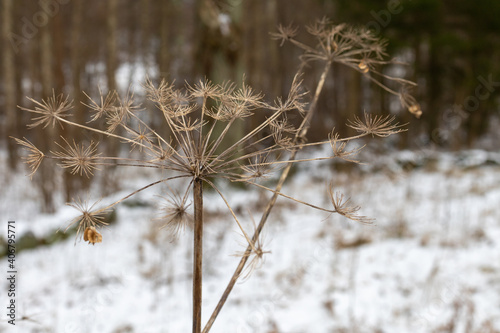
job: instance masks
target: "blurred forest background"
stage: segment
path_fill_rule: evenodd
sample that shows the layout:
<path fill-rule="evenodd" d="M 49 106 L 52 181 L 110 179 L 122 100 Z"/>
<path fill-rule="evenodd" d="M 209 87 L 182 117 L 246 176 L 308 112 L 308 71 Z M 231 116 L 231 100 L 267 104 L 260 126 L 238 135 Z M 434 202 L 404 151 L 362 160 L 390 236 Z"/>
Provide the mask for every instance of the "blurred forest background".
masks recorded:
<path fill-rule="evenodd" d="M 185 81 L 192 83 L 205 77 L 216 82 L 227 80 L 241 82 L 244 74 L 248 83 L 271 99 L 285 94 L 300 63 L 298 49 L 271 39 L 269 33 L 275 31 L 278 24 L 293 24 L 301 29 L 298 38 L 306 43 L 314 43 L 303 27 L 323 17 L 331 18 L 336 24 L 344 22 L 373 29 L 375 34 L 388 40 L 388 55 L 408 63 L 407 67 L 387 68 L 383 71 L 417 82 L 419 87 L 412 92 L 422 106 L 423 116 L 418 120 L 391 100 L 385 91 L 368 82 L 359 72 L 336 65 L 326 81 L 326 89 L 319 101 L 318 116 L 313 121 L 309 140 L 325 138 L 333 124 L 342 136 L 351 133 L 344 123 L 364 111 L 379 114 L 395 114 L 400 123 L 409 122 L 409 131 L 399 135 L 389 143 L 396 149 L 412 149 L 435 148 L 456 150 L 470 148 L 499 149 L 500 63 L 500 2 L 493 0 L 472 1 L 468 0 L 306 0 L 117 0 L 95 1 L 71 0 L 1 0 L 1 25 L 2 37 L 0 76 L 0 120 L 1 128 L 0 149 L 5 151 L 11 170 L 20 169 L 18 146 L 8 136 L 26 137 L 46 151 L 61 134 L 81 140 L 84 133 L 68 128 L 45 131 L 40 128 L 27 131 L 30 115 L 16 106 L 32 107 L 26 96 L 39 100 L 55 94 L 64 93 L 74 100 L 74 115 L 82 122 L 90 115 L 81 101 L 88 101 L 82 91 L 93 97 L 98 96 L 99 86 L 104 92 L 115 89 L 124 95 L 130 85 L 141 99 L 140 83 L 147 75 L 156 82 L 162 77 L 182 85 Z M 41 169 L 34 178 L 43 196 L 46 210 L 53 209 L 54 178 L 53 169 L 48 166 Z M 64 173 L 62 189 L 67 198 L 89 184 L 80 177 Z M 312 91 L 321 69 L 308 66 L 304 75 L 305 86 Z M 150 120 L 154 123 L 161 116 L 150 107 Z"/>

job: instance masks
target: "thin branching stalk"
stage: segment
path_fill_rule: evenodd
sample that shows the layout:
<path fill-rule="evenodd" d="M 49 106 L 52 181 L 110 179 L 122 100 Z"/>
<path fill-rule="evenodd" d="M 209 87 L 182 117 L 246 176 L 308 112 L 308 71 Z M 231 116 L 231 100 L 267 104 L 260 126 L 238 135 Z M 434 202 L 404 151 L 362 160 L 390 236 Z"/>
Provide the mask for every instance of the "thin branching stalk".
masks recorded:
<path fill-rule="evenodd" d="M 252 241 L 248 246 L 229 282 L 219 301 L 210 318 L 204 328 L 202 333 L 208 333 L 225 303 L 238 279 L 239 279 L 252 252 L 252 244 L 256 243 L 259 239 L 260 235 L 272 209 L 273 209 L 282 187 L 287 178 L 293 163 L 294 162 L 289 162 L 282 171 L 280 178 L 272 196 L 268 203 L 259 223 L 255 229 Z M 315 111 L 318 100 L 325 83 L 327 75 L 331 66 L 331 62 L 327 62 L 323 70 L 315 92 L 314 97 L 304 118 L 292 142 L 295 144 L 306 136 L 312 116 Z M 289 161 L 293 161 L 294 160 L 299 149 L 295 149 L 290 153 Z"/>

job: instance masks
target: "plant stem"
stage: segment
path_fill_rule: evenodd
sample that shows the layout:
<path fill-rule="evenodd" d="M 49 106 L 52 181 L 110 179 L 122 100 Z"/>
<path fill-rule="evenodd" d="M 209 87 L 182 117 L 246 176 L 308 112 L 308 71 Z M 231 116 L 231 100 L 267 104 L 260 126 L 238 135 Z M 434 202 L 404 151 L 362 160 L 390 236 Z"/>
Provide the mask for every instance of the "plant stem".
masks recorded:
<path fill-rule="evenodd" d="M 208 333 L 226 301 L 234 286 L 241 274 L 252 251 L 250 244 L 241 259 L 232 277 L 204 329 L 202 333 Z M 311 119 L 315 111 L 319 96 L 324 86 L 328 72 L 331 66 L 331 61 L 328 61 L 325 65 L 319 81 L 312 101 L 310 107 L 297 132 L 296 136 L 294 137 L 293 144 L 297 144 L 300 141 L 304 140 L 310 125 Z M 280 192 L 292 166 L 293 162 L 290 162 L 283 170 L 275 190 L 276 191 L 270 200 L 256 229 L 252 238 L 253 244 L 257 241 L 271 211 L 278 197 L 278 192 Z M 293 150 L 289 158 L 290 161 L 294 160 L 299 148 Z"/>
<path fill-rule="evenodd" d="M 203 181 L 199 178 L 195 178 L 193 186 L 194 214 L 194 239 L 193 276 L 193 333 L 200 333 L 202 328 L 201 318 L 202 300 L 202 268 L 203 238 Z"/>

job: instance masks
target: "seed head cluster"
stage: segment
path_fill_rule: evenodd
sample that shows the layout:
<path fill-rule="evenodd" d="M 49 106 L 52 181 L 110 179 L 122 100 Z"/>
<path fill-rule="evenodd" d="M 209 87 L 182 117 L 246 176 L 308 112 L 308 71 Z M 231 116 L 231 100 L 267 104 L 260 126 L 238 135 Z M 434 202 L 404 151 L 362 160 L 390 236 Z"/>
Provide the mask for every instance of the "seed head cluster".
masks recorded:
<path fill-rule="evenodd" d="M 148 78 L 143 86 L 146 98 L 153 103 L 163 122 L 162 136 L 156 129 L 161 124 L 150 124 L 145 110 L 130 91 L 123 96 L 114 91 L 104 93 L 100 89 L 97 99 L 85 93 L 87 100 L 81 103 L 89 110 L 86 123 L 74 122 L 69 115 L 74 103 L 63 95 L 54 95 L 40 102 L 29 98 L 35 108 L 20 108 L 35 115 L 29 127 L 68 126 L 98 134 L 106 140 L 116 140 L 129 146 L 129 156 L 108 156 L 99 151 L 98 142 L 79 142 L 63 137 L 48 154 L 41 151 L 27 139 L 14 139 L 29 152 L 25 158 L 33 176 L 44 159 L 55 159 L 61 167 L 81 176 L 92 177 L 96 171 L 108 165 L 152 168 L 162 170 L 158 179 L 136 190 L 123 198 L 102 207 L 79 200 L 69 204 L 80 212 L 80 216 L 74 219 L 71 224 L 78 224 L 78 234 L 93 244 L 101 242 L 102 237 L 98 229 L 106 224 L 103 215 L 117 204 L 146 189 L 161 184 L 167 184 L 176 179 L 185 179 L 184 186 L 180 192 L 174 191 L 161 196 L 161 221 L 172 234 L 177 234 L 191 224 L 190 203 L 188 199 L 195 181 L 201 181 L 218 193 L 225 203 L 231 215 L 244 235 L 244 229 L 226 197 L 218 187 L 219 180 L 244 183 L 329 213 L 337 213 L 356 221 L 371 224 L 371 219 L 358 214 L 359 207 L 353 206 L 330 186 L 327 190 L 332 206 L 328 208 L 318 207 L 267 187 L 260 180 L 268 177 L 280 168 L 295 163 L 338 158 L 355 163 L 360 162 L 354 158 L 363 147 L 348 149 L 348 142 L 367 136 L 385 137 L 403 131 L 402 125 L 395 123 L 393 116 L 382 117 L 365 113 L 363 119 L 355 116 L 347 125 L 359 132 L 353 137 L 341 138 L 333 129 L 328 140 L 308 143 L 303 139 L 307 128 L 303 125 L 297 127 L 289 119 L 303 118 L 306 125 L 319 97 L 319 89 L 309 104 L 300 74 L 294 76 L 287 95 L 270 101 L 243 81 L 239 86 L 233 82 L 215 83 L 206 79 L 182 86 L 163 80 L 155 83 Z M 303 50 L 302 62 L 322 61 L 329 65 L 335 62 L 350 67 L 387 91 L 399 97 L 403 106 L 416 116 L 420 116 L 420 107 L 407 91 L 412 82 L 388 76 L 376 70 L 378 66 L 392 63 L 385 59 L 385 42 L 373 36 L 371 32 L 342 24 L 334 25 L 329 20 L 323 19 L 308 27 L 306 31 L 317 38 L 317 46 L 309 46 L 297 40 L 298 29 L 291 26 L 279 28 L 272 36 L 284 42 L 290 42 Z M 295 154 L 301 148 L 324 145 L 331 145 L 331 154 L 317 158 L 297 158 Z M 251 253 L 260 259 L 264 253 L 261 240 L 245 236 Z M 232 141 L 227 142 L 234 127 L 242 128 L 241 124 L 246 124 L 245 131 Z M 397 92 L 383 83 L 382 79 L 400 85 L 402 92 Z M 243 121 L 258 115 L 259 122 Z M 322 87 L 326 75 L 320 81 Z"/>
<path fill-rule="evenodd" d="M 370 29 L 355 27 L 346 24 L 334 24 L 327 18 L 322 18 L 306 28 L 307 32 L 315 37 L 317 41 L 317 45 L 313 47 L 303 43 L 296 39 L 299 29 L 291 25 L 287 26 L 279 26 L 277 32 L 270 34 L 275 39 L 281 40 L 281 45 L 288 41 L 304 51 L 301 58 L 304 63 L 312 61 L 321 61 L 331 63 L 338 63 L 348 67 L 360 73 L 365 77 L 389 93 L 398 97 L 403 105 L 411 113 L 418 118 L 422 113 L 420 105 L 416 102 L 415 98 L 409 94 L 409 90 L 417 84 L 413 82 L 388 75 L 378 70 L 381 65 L 401 64 L 393 60 L 387 60 L 385 49 L 387 42 L 379 38 Z M 397 91 L 388 86 L 385 81 L 393 82 L 401 88 Z"/>

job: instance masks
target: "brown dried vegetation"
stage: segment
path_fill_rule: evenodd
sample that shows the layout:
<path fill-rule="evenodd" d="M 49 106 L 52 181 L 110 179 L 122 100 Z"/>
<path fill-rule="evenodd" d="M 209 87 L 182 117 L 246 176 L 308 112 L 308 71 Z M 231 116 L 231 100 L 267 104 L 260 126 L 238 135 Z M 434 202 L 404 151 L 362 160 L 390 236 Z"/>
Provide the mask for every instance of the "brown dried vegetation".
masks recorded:
<path fill-rule="evenodd" d="M 188 179 L 180 195 L 172 192 L 163 197 L 168 205 L 162 207 L 164 226 L 175 235 L 191 223 L 187 198 L 193 193 L 195 246 L 193 332 L 201 332 L 201 261 L 203 221 L 202 208 L 202 182 L 212 187 L 222 198 L 235 222 L 243 234 L 247 244 L 246 251 L 239 253 L 242 259 L 227 289 L 203 332 L 208 332 L 236 280 L 240 277 L 247 260 L 252 257 L 249 271 L 243 276 L 248 277 L 252 270 L 260 266 L 267 251 L 263 250 L 260 234 L 278 195 L 329 213 L 337 213 L 360 223 L 372 223 L 372 219 L 358 214 L 359 207 L 350 205 L 343 195 L 334 191 L 333 186 L 327 187 L 332 207 L 318 207 L 282 193 L 281 188 L 293 163 L 339 158 L 358 164 L 354 157 L 362 147 L 350 150 L 346 148 L 350 141 L 368 136 L 385 137 L 403 131 L 402 126 L 394 122 L 394 117 L 384 117 L 365 114 L 363 119 L 356 117 L 348 125 L 360 134 L 342 139 L 334 130 L 326 141 L 306 143 L 305 138 L 329 69 L 334 62 L 350 67 L 390 93 L 399 96 L 402 104 L 417 117 L 421 114 L 420 107 L 407 92 L 413 83 L 403 79 L 390 77 L 376 70 L 378 66 L 393 63 L 385 59 L 385 43 L 366 30 L 354 28 L 344 24 L 336 25 L 324 19 L 308 27 L 307 31 L 316 37 L 318 43 L 314 47 L 306 45 L 295 39 L 298 29 L 291 27 L 281 27 L 271 36 L 284 42 L 290 42 L 303 50 L 302 60 L 305 64 L 316 60 L 326 64 L 315 91 L 308 104 L 299 72 L 294 78 L 286 98 L 277 98 L 272 102 L 266 101 L 261 93 L 255 91 L 244 82 L 238 87 L 233 83 L 218 84 L 205 80 L 179 88 L 163 79 L 157 86 L 149 79 L 143 84 L 147 98 L 154 103 L 170 133 L 169 137 L 160 136 L 144 119 L 140 105 L 135 103 L 133 94 L 129 92 L 122 98 L 116 91 L 101 93 L 96 101 L 86 94 L 88 101 L 83 104 L 93 113 L 88 117 L 90 125 L 72 121 L 67 116 L 73 105 L 66 96 L 54 96 L 40 102 L 30 99 L 35 105 L 33 109 L 21 108 L 36 115 L 30 127 L 68 125 L 102 135 L 105 140 L 117 140 L 143 152 L 140 157 L 105 156 L 98 152 L 98 142 L 78 143 L 62 137 L 63 143 L 56 143 L 60 150 L 43 153 L 27 140 L 15 140 L 29 151 L 26 160 L 33 175 L 44 158 L 55 159 L 61 167 L 70 169 L 72 173 L 90 177 L 98 167 L 109 165 L 154 168 L 165 171 L 159 179 L 100 209 L 79 200 L 69 205 L 80 211 L 81 215 L 73 220 L 70 225 L 78 223 L 78 234 L 83 234 L 84 240 L 94 244 L 102 241 L 102 235 L 96 230 L 106 224 L 102 219 L 103 213 L 130 197 L 150 187 L 181 178 Z M 220 179 L 243 183 L 270 191 L 273 196 L 252 236 L 246 234 L 241 222 L 228 201 L 216 184 Z M 225 139 L 233 126 L 241 119 L 251 117 L 257 113 L 265 113 L 264 120 L 228 145 Z M 328 144 L 332 147 L 331 155 L 318 158 L 299 158 L 296 153 L 303 148 Z M 258 182 L 279 168 L 283 171 L 275 190 L 265 186 Z M 300 127 L 294 127 L 288 120 L 292 114 L 303 118 Z M 401 93 L 384 84 L 382 80 L 401 86 Z M 98 123 L 105 124 L 105 129 L 99 129 Z"/>

